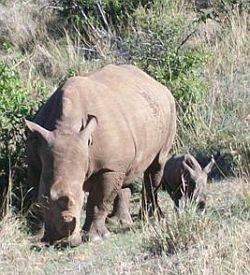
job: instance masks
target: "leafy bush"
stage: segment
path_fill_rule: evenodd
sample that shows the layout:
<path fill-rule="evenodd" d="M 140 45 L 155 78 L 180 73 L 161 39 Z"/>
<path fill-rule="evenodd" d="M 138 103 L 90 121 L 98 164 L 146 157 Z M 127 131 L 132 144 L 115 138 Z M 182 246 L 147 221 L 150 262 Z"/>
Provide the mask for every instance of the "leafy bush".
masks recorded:
<path fill-rule="evenodd" d="M 100 1 L 90 0 L 76 0 L 72 1 L 66 0 L 61 1 L 54 1 L 61 9 L 60 15 L 66 20 L 68 27 L 75 27 L 84 34 L 88 34 L 90 30 L 93 31 L 98 29 L 102 29 L 108 30 L 112 29 L 117 31 L 117 33 L 122 34 L 129 22 L 130 17 L 139 5 L 145 6 L 150 4 L 151 1 L 147 0 L 117 0 L 113 1 L 109 0 Z"/>
<path fill-rule="evenodd" d="M 101 37 L 102 45 L 106 38 L 111 34 L 113 42 L 108 43 L 109 50 L 116 48 L 116 54 L 118 61 L 122 60 L 128 63 L 134 63 L 170 89 L 173 93 L 181 110 L 184 112 L 182 116 L 186 124 L 190 124 L 194 125 L 196 105 L 200 103 L 203 98 L 206 91 L 206 84 L 201 77 L 201 70 L 208 57 L 207 51 L 204 46 L 200 46 L 186 47 L 186 43 L 195 31 L 197 24 L 196 20 L 192 21 L 182 12 L 176 10 L 176 4 L 171 1 L 164 1 L 159 0 L 153 1 L 142 0 L 124 1 L 109 1 L 78 0 L 72 1 L 65 0 L 55 2 L 61 7 L 60 16 L 69 23 L 68 28 L 75 28 L 77 34 L 81 33 L 87 46 L 97 45 Z"/>
<path fill-rule="evenodd" d="M 166 7 L 161 5 L 161 1 L 155 1 L 155 4 L 149 9 L 140 9 L 135 16 L 135 25 L 136 30 L 124 43 L 124 50 L 126 54 L 125 58 L 137 65 L 156 79 L 169 88 L 174 95 L 180 108 L 183 113 L 182 117 L 187 124 L 193 124 L 195 119 L 194 113 L 197 105 L 204 97 L 206 90 L 206 84 L 202 77 L 202 69 L 209 55 L 205 47 L 199 45 L 190 47 L 185 45 L 195 31 L 196 23 L 191 21 L 180 12 L 173 11 L 173 5 L 169 0 Z"/>
<path fill-rule="evenodd" d="M 90 46 L 97 45 L 101 37 L 102 45 L 109 34 L 112 41 L 108 43 L 108 47 L 111 52 L 115 48 L 117 59 L 136 64 L 160 82 L 170 88 L 178 102 L 180 108 L 183 112 L 183 118 L 186 124 L 190 124 L 194 125 L 195 116 L 193 114 L 197 105 L 203 99 L 206 91 L 206 84 L 201 77 L 201 70 L 208 57 L 207 51 L 204 46 L 200 46 L 186 47 L 186 43 L 195 31 L 197 24 L 197 20 L 191 21 L 182 11 L 177 11 L 176 4 L 171 1 L 164 1 L 159 0 L 153 1 L 144 0 L 122 1 L 109 1 L 79 0 L 71 1 L 66 0 L 62 1 L 56 1 L 56 4 L 61 7 L 60 15 L 68 24 L 67 28 L 74 28 L 78 36 L 81 32 L 85 45 Z"/>
<path fill-rule="evenodd" d="M 0 205 L 2 205 L 2 212 L 9 202 L 5 200 L 9 198 L 12 187 L 14 192 L 23 192 L 21 185 L 23 181 L 24 174 L 23 165 L 23 161 L 24 145 L 23 141 L 24 129 L 24 118 L 33 114 L 40 104 L 46 93 L 46 87 L 41 85 L 34 87 L 40 93 L 33 97 L 29 92 L 22 87 L 22 83 L 19 80 L 14 70 L 8 67 L 4 63 L 0 63 L 0 183 L 1 181 L 0 189 L 0 193 L 2 197 L 0 197 Z"/>

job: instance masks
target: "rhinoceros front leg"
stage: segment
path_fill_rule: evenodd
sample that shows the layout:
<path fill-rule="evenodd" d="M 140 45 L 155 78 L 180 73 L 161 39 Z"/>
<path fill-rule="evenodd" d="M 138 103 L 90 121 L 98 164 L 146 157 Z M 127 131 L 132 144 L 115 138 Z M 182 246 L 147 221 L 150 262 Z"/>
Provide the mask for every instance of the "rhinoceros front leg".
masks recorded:
<path fill-rule="evenodd" d="M 114 202 L 112 214 L 107 218 L 107 221 L 113 224 L 118 225 L 127 226 L 132 224 L 132 219 L 129 212 L 130 204 L 131 192 L 130 188 L 126 188 L 119 190 Z"/>
<path fill-rule="evenodd" d="M 112 203 L 117 195 L 117 192 L 121 189 L 124 179 L 125 175 L 124 173 L 110 172 L 106 172 L 97 177 L 94 182 L 89 194 L 86 207 L 86 219 L 84 224 L 83 229 L 87 234 L 88 239 L 96 240 L 108 237 L 110 233 L 106 227 L 105 222 L 107 215 L 107 207 L 109 203 Z"/>

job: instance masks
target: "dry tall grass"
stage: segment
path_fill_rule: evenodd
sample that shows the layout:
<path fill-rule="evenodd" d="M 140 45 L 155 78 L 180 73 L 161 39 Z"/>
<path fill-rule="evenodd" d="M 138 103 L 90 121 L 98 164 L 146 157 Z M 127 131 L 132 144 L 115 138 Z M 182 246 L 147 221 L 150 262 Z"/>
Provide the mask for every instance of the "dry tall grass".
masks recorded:
<path fill-rule="evenodd" d="M 16 48 L 14 49 L 20 49 L 25 51 L 28 48 L 32 47 L 36 41 L 44 41 L 48 35 L 48 25 L 53 22 L 54 18 L 54 12 L 53 8 L 49 3 L 49 1 L 44 0 L 34 1 L 26 0 L 20 1 L 16 0 L 10 1 L 7 0 L 0 4 L 0 37 L 2 43 L 10 44 Z"/>
<path fill-rule="evenodd" d="M 1 222 L 0 267 L 1 274 L 48 274 L 52 273 L 75 274 L 210 274 L 230 274 L 244 275 L 250 273 L 250 195 L 249 191 L 250 183 L 239 179 L 214 182 L 209 185 L 208 198 L 208 208 L 204 214 L 198 214 L 191 210 L 180 212 L 179 218 L 174 211 L 172 202 L 166 193 L 160 193 L 160 201 L 167 219 L 160 224 L 152 223 L 145 225 L 136 220 L 132 231 L 117 230 L 109 240 L 99 242 L 85 243 L 74 249 L 58 250 L 51 247 L 44 247 L 39 243 L 32 241 L 32 237 L 27 234 L 23 221 L 14 217 L 7 217 Z M 135 202 L 131 207 L 137 211 L 139 202 Z"/>
<path fill-rule="evenodd" d="M 73 75 L 87 73 L 88 71 L 97 69 L 102 65 L 111 61 L 104 61 L 98 58 L 90 62 L 87 57 L 91 51 L 95 52 L 97 49 L 89 49 L 79 42 L 82 38 L 79 32 L 79 39 L 72 40 L 67 32 L 63 27 L 63 23 L 58 19 L 56 8 L 52 5 L 53 1 L 47 0 L 31 1 L 27 0 L 19 1 L 18 0 L 12 1 L 7 0 L 2 5 L 0 2 L 0 60 L 16 70 L 20 78 L 26 87 L 31 91 L 37 82 L 44 83 L 51 90 L 66 78 Z M 104 49 L 100 49 L 100 44 L 97 50 L 104 52 Z"/>
<path fill-rule="evenodd" d="M 186 149 L 187 145 L 200 150 L 211 147 L 212 149 L 217 148 L 225 149 L 231 155 L 233 160 L 242 164 L 238 169 L 249 170 L 249 158 L 248 154 L 250 131 L 248 120 L 250 105 L 250 94 L 249 90 L 250 84 L 250 77 L 249 73 L 250 63 L 249 59 L 250 49 L 250 42 L 249 38 L 250 34 L 250 15 L 247 11 L 239 13 L 239 9 L 235 9 L 231 13 L 223 25 L 210 19 L 200 25 L 200 27 L 196 34 L 190 42 L 191 43 L 206 45 L 210 53 L 209 61 L 202 73 L 204 79 L 207 83 L 209 88 L 206 96 L 203 101 L 197 109 L 195 114 L 199 119 L 195 129 L 191 131 L 182 127 L 182 136 L 185 140 L 180 142 L 181 146 Z M 244 171 L 245 174 L 250 172 Z M 243 163 L 246 165 L 244 169 Z"/>

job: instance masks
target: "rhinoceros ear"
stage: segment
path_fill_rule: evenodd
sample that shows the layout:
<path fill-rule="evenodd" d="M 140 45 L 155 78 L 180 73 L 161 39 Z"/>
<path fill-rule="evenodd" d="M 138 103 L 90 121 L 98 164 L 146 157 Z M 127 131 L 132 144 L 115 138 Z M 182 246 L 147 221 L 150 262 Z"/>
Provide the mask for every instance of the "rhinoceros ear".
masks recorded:
<path fill-rule="evenodd" d="M 210 161 L 203 170 L 206 174 L 209 174 L 211 171 L 215 163 L 215 160 L 213 156 L 212 157 Z"/>
<path fill-rule="evenodd" d="M 91 139 L 91 135 L 96 128 L 98 123 L 96 117 L 91 115 L 92 116 L 88 116 L 88 121 L 86 127 L 82 130 L 81 130 L 80 134 L 84 140 L 89 141 Z"/>
<path fill-rule="evenodd" d="M 183 163 L 183 168 L 184 166 L 185 170 L 189 171 L 190 174 L 192 178 L 195 178 L 196 175 L 195 170 L 194 170 L 187 164 L 185 160 L 183 160 L 182 165 Z"/>
<path fill-rule="evenodd" d="M 52 143 L 53 137 L 54 137 L 53 132 L 50 131 L 35 123 L 27 120 L 25 120 L 25 123 L 28 129 L 32 132 L 37 134 L 47 141 L 48 143 Z"/>

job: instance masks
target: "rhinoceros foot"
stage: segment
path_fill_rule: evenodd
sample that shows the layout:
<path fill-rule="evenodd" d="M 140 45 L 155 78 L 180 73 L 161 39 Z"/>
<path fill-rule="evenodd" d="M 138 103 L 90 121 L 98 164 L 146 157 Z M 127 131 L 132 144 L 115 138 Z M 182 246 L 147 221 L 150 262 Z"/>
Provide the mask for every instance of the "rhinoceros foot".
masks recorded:
<path fill-rule="evenodd" d="M 110 214 L 106 220 L 109 223 L 113 225 L 117 225 L 128 226 L 132 224 L 132 219 L 129 212 L 130 205 L 131 191 L 129 188 L 126 188 L 119 190 L 114 202 L 113 211 L 111 215 Z"/>
<path fill-rule="evenodd" d="M 129 213 L 127 214 L 129 215 L 125 216 L 123 215 L 122 217 L 114 215 L 115 216 L 112 216 L 108 217 L 106 221 L 108 221 L 106 222 L 112 225 L 119 226 L 119 225 L 124 226 L 131 226 L 133 223 L 132 219 Z"/>
<path fill-rule="evenodd" d="M 82 237 L 83 241 L 97 241 L 109 238 L 111 233 L 108 230 L 105 226 L 99 226 L 93 223 L 91 226 L 90 230 L 87 232 L 88 231 L 83 231 L 83 235 Z"/>
<path fill-rule="evenodd" d="M 45 229 L 44 231 L 44 225 L 43 227 L 36 231 L 33 235 L 32 240 L 35 241 L 39 241 L 43 238 L 44 234 Z"/>

